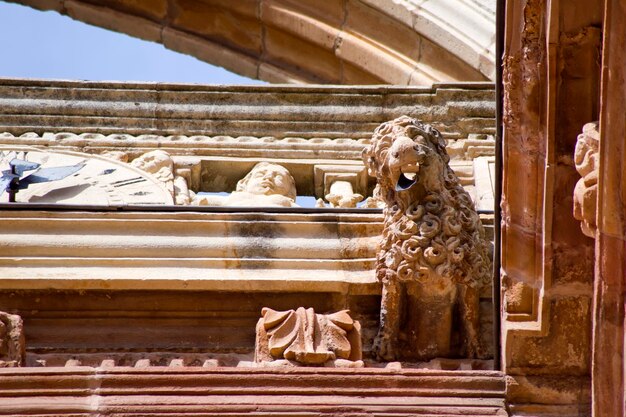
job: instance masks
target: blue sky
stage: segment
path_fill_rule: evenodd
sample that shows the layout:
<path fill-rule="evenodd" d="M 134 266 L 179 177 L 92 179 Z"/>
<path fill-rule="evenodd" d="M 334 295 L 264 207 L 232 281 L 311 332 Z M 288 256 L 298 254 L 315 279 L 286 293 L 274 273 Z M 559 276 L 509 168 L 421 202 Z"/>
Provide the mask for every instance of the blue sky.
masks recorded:
<path fill-rule="evenodd" d="M 166 49 L 160 44 L 145 41 L 76 21 L 52 11 L 43 12 L 27 7 L 0 1 L 0 77 L 95 80 L 150 81 L 213 84 L 259 84 L 263 82 L 243 77 L 188 56 Z"/>

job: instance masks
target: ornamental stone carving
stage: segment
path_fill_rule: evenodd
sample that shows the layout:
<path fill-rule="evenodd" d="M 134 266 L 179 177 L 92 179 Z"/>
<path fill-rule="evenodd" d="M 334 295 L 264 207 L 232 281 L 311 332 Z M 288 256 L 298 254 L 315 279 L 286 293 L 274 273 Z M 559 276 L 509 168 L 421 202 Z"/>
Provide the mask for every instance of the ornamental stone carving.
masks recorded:
<path fill-rule="evenodd" d="M 287 360 L 302 365 L 320 365 L 335 361 L 361 361 L 361 339 L 359 322 L 352 319 L 347 310 L 331 314 L 316 314 L 312 308 L 301 307 L 296 310 L 276 311 L 269 308 L 263 308 L 261 319 L 257 322 L 256 338 L 255 362 L 270 362 L 278 360 Z"/>
<path fill-rule="evenodd" d="M 9 314 L 4 312 L 0 312 L 0 367 L 22 366 L 24 362 L 25 350 L 25 344 L 23 330 L 23 324 L 20 316 Z"/>
<path fill-rule="evenodd" d="M 176 175 L 175 170 L 174 163 L 171 156 L 167 152 L 160 150 L 155 150 L 146 153 L 135 159 L 131 163 L 131 165 L 153 175 L 158 180 L 165 186 L 175 200 L 175 204 L 180 205 L 190 204 L 193 194 L 188 188 L 187 182 L 183 177 Z"/>
<path fill-rule="evenodd" d="M 363 200 L 363 196 L 354 192 L 352 184 L 348 181 L 339 180 L 332 183 L 330 187 L 330 193 L 325 196 L 325 198 L 331 205 L 331 207 L 342 208 L 355 208 L 359 202 Z"/>
<path fill-rule="evenodd" d="M 385 203 L 383 234 L 377 259 L 376 275 L 383 285 L 379 331 L 374 341 L 373 352 L 379 359 L 390 360 L 401 358 L 422 360 L 459 355 L 474 358 L 485 357 L 485 352 L 479 340 L 479 295 L 481 288 L 490 285 L 491 263 L 482 225 L 469 196 L 448 164 L 449 160 L 441 133 L 430 126 L 404 116 L 379 126 L 374 132 L 371 145 L 364 150 L 363 157 L 369 174 L 377 178 L 381 197 Z M 453 347 L 456 335 L 460 338 L 460 348 Z M 455 331 L 452 323 L 459 323 L 461 328 Z"/>
<path fill-rule="evenodd" d="M 581 228 L 584 234 L 589 237 L 595 238 L 596 226 L 597 188 L 599 164 L 599 140 L 600 136 L 597 122 L 584 124 L 582 133 L 578 136 L 575 151 L 575 165 L 578 172 L 582 177 L 575 186 L 573 199 L 574 203 L 574 217 L 581 222 Z"/>
<path fill-rule="evenodd" d="M 296 189 L 295 180 L 287 169 L 280 165 L 264 162 L 260 162 L 254 166 L 252 170 L 243 178 L 237 183 L 236 190 L 227 197 L 219 196 L 198 196 L 192 204 L 214 206 L 241 207 L 265 207 L 269 206 L 278 207 L 299 207 L 295 204 L 296 194 Z"/>

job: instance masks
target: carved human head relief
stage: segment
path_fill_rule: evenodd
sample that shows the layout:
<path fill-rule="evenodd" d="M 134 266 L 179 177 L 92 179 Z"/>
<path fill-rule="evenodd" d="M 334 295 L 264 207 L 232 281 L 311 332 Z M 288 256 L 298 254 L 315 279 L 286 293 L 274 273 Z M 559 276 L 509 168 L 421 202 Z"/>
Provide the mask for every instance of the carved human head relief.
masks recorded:
<path fill-rule="evenodd" d="M 173 180 L 173 163 L 171 157 L 167 152 L 160 150 L 156 150 L 154 151 L 148 152 L 135 159 L 131 163 L 131 165 L 151 174 L 157 174 L 157 176 L 172 177 Z"/>
<path fill-rule="evenodd" d="M 238 182 L 236 189 L 237 192 L 247 192 L 251 194 L 262 195 L 282 195 L 295 201 L 296 195 L 296 189 L 295 182 L 289 171 L 280 165 L 264 162 L 259 162 L 243 179 Z"/>

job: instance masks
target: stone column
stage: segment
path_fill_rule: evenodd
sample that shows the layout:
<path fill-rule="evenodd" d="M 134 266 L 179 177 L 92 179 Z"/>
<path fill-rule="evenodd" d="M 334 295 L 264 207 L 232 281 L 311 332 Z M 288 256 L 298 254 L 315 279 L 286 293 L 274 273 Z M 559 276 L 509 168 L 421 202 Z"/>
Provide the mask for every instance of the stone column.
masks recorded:
<path fill-rule="evenodd" d="M 593 345 L 592 370 L 593 416 L 625 417 L 624 378 L 624 315 L 626 267 L 626 80 L 626 51 L 624 47 L 626 28 L 623 23 L 626 18 L 626 6 L 622 0 L 607 0 L 605 9 L 602 72 L 601 110 L 600 121 L 600 167 L 598 185 L 598 228 L 596 236 L 596 267 L 595 271 Z"/>
<path fill-rule="evenodd" d="M 579 178 L 574 165 L 574 150 L 576 139 L 584 124 L 596 120 L 599 100 L 599 53 L 601 46 L 602 5 L 578 0 L 524 0 L 517 2 L 507 2 L 503 71 L 504 94 L 503 111 L 502 279 L 503 289 L 502 350 L 503 367 L 508 376 L 507 397 L 513 415 L 589 415 L 590 401 L 591 311 L 594 242 L 580 231 L 580 225 L 572 215 L 574 185 Z"/>

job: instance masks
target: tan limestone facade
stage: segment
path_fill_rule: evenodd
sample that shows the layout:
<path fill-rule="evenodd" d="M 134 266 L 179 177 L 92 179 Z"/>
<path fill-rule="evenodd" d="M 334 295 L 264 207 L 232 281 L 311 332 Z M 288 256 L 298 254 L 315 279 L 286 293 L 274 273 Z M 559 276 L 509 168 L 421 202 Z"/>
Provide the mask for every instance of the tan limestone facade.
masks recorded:
<path fill-rule="evenodd" d="M 5 147 L 44 147 L 47 153 L 77 152 L 86 161 L 102 158 L 127 164 L 157 150 L 168 170 L 137 173 L 178 204 L 135 208 L 123 198 L 102 206 L 3 206 L 1 305 L 3 333 L 0 408 L 7 415 L 203 415 L 291 415 L 299 413 L 397 415 L 624 416 L 625 166 L 624 6 L 617 0 L 591 3 L 531 0 L 505 3 L 502 59 L 502 147 L 495 143 L 494 94 L 489 84 L 430 84 L 438 81 L 491 79 L 499 66 L 493 52 L 494 32 L 484 24 L 494 16 L 475 1 L 348 1 L 327 4 L 285 1 L 240 2 L 31 0 L 21 2 L 42 9 L 53 9 L 77 19 L 154 41 L 256 78 L 283 82 L 424 85 L 428 87 L 214 87 L 141 84 L 0 80 L 0 140 Z M 501 245 L 494 248 L 502 309 L 493 315 L 489 294 L 480 294 L 480 344 L 491 347 L 503 366 L 495 371 L 491 359 L 437 358 L 422 362 L 377 361 L 372 349 L 381 321 L 381 285 L 376 279 L 376 252 L 384 227 L 384 191 L 368 176 L 360 157 L 376 127 L 405 114 L 441 131 L 454 173 L 474 202 L 488 238 L 491 230 L 489 208 L 501 201 Z M 299 364 L 259 366 L 254 360 L 255 328 L 264 307 L 303 318 L 290 331 L 303 358 L 316 344 L 315 324 L 346 309 L 361 331 L 362 367 Z M 298 193 L 319 200 L 318 208 L 246 208 L 191 206 L 184 193 L 229 192 L 260 162 L 280 165 L 292 175 Z M 359 197 L 369 198 L 363 208 L 351 207 Z M 338 355 L 324 342 L 321 354 Z M 597 120 L 597 130 L 583 127 Z"/>
<path fill-rule="evenodd" d="M 377 359 L 373 347 L 381 316 L 381 283 L 376 279 L 377 250 L 384 226 L 382 209 L 335 204 L 333 195 L 375 198 L 376 178 L 369 177 L 361 155 L 371 141 L 370 127 L 402 114 L 427 120 L 441 129 L 440 147 L 465 199 L 487 196 L 493 201 L 493 177 L 481 162 L 493 157 L 493 88 L 487 84 L 439 85 L 428 88 L 366 87 L 199 87 L 94 83 L 46 83 L 5 80 L 0 102 L 23 109 L 19 115 L 1 114 L 3 164 L 11 158 L 37 159 L 44 169 L 81 163 L 84 168 L 62 180 L 30 184 L 16 193 L 16 203 L 4 203 L 0 291 L 1 310 L 23 322 L 22 356 L 3 369 L 2 384 L 12 389 L 10 398 L 0 406 L 3 413 L 75 414 L 88 413 L 165 413 L 192 414 L 202 409 L 208 416 L 238 410 L 285 413 L 317 407 L 326 386 L 338 386 L 337 397 L 325 400 L 323 409 L 332 414 L 341 410 L 358 413 L 379 409 L 401 414 L 458 413 L 469 415 L 504 415 L 504 376 L 493 369 L 493 314 L 490 288 L 476 289 L 471 303 L 473 324 L 463 331 L 451 323 L 442 330 L 457 348 L 447 350 L 442 344 L 432 355 L 398 355 L 403 362 Z M 160 393 L 157 410 L 152 396 L 162 378 L 184 388 L 173 398 Z M 479 208 L 472 221 L 487 230 L 487 241 L 493 237 L 493 211 Z M 15 386 L 17 380 L 29 386 L 31 380 L 48 391 L 50 400 L 28 401 L 31 392 Z M 43 119 L 32 94 L 55 97 Z M 427 299 L 415 298 L 412 315 L 426 309 Z M 471 349 L 483 353 L 466 355 L 466 329 L 472 330 Z M 81 108 L 99 106 L 101 117 L 89 117 Z M 295 196 L 311 198 L 308 208 L 294 204 Z M 221 204 L 194 204 L 198 196 Z M 116 388 L 120 384 L 132 384 L 134 393 Z M 64 408 L 53 411 L 49 405 L 64 403 Z M 382 377 L 386 390 L 374 389 Z M 313 207 L 315 199 L 321 199 L 325 207 Z M 173 135 L 176 125 L 188 127 Z M 103 198 L 89 198 L 94 189 Z M 17 84 L 24 94 L 15 96 Z M 440 307 L 453 311 L 453 303 Z M 120 103 L 131 99 L 132 108 Z"/>

